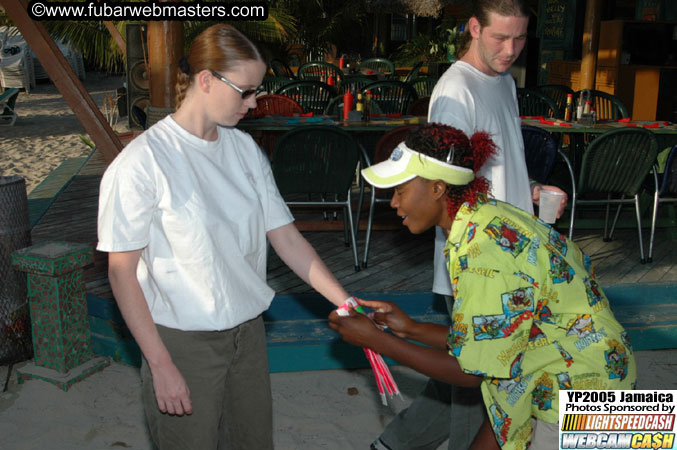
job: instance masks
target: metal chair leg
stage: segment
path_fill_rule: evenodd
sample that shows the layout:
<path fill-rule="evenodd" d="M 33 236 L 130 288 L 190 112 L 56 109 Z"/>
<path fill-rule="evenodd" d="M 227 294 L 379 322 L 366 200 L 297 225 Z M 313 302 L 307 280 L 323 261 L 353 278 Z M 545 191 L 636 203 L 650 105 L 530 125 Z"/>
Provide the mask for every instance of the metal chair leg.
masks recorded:
<path fill-rule="evenodd" d="M 605 214 L 604 230 L 603 235 L 603 242 L 609 242 L 611 239 L 607 236 L 610 207 L 610 203 L 607 201 L 606 205 Z M 607 200 L 611 200 L 611 194 L 607 194 Z"/>
<path fill-rule="evenodd" d="M 574 225 L 576 208 L 577 194 L 575 190 L 574 191 L 572 197 L 571 215 L 570 219 L 569 234 L 569 240 L 573 240 Z"/>
<path fill-rule="evenodd" d="M 654 200 L 653 204 L 652 219 L 650 236 L 649 251 L 647 260 L 648 264 L 652 262 L 655 233 L 657 219 L 658 213 L 658 209 L 660 201 L 659 196 L 657 169 L 658 168 L 654 167 L 653 174 L 655 185 Z"/>
<path fill-rule="evenodd" d="M 609 241 L 613 240 L 612 239 L 613 234 L 615 230 L 616 225 L 620 215 L 621 209 L 623 205 L 624 204 L 620 203 L 617 209 L 614 219 L 612 223 L 611 229 L 608 236 Z M 622 195 L 620 200 L 624 200 L 625 197 L 626 196 Z"/>
<path fill-rule="evenodd" d="M 369 209 L 367 227 L 365 241 L 365 246 L 363 262 L 363 267 L 367 268 L 368 264 L 368 258 L 373 221 L 373 218 L 376 200 L 375 199 L 375 189 L 372 188 L 371 191 L 370 207 Z"/>
<path fill-rule="evenodd" d="M 642 237 L 641 222 L 640 201 L 639 194 L 635 194 L 635 205 L 638 233 L 640 252 L 640 263 L 642 264 L 646 263 L 646 260 L 644 254 Z"/>
<path fill-rule="evenodd" d="M 353 224 L 352 210 L 351 203 L 351 197 L 349 193 L 347 204 L 346 206 L 347 210 L 345 215 L 348 219 L 348 221 L 350 228 L 350 236 L 352 247 L 352 251 L 354 259 L 354 268 L 356 272 L 360 271 L 360 267 L 358 257 L 356 240 L 356 236 Z"/>

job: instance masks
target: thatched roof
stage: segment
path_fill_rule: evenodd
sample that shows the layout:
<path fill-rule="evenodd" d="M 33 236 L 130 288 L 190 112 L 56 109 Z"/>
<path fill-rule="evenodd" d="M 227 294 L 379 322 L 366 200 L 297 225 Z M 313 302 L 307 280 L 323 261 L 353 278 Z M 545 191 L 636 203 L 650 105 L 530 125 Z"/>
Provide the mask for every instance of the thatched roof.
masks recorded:
<path fill-rule="evenodd" d="M 441 14 L 445 5 L 452 3 L 458 3 L 458 0 L 371 0 L 366 0 L 370 10 L 386 13 L 411 13 L 425 17 L 436 17 Z"/>

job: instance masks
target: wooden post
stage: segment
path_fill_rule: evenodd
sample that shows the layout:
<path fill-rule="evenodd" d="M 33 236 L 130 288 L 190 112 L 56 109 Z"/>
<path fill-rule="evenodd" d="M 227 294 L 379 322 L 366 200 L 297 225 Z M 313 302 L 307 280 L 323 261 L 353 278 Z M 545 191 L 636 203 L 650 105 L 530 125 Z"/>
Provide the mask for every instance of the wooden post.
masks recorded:
<path fill-rule="evenodd" d="M 150 21 L 148 25 L 148 45 L 150 73 L 150 106 L 157 108 L 170 108 L 174 107 L 176 76 L 178 65 L 178 61 L 184 52 L 183 23 L 176 21 Z"/>
<path fill-rule="evenodd" d="M 600 23 L 602 8 L 602 0 L 587 0 L 586 5 L 585 20 L 584 25 L 581 68 L 581 89 L 595 89 L 595 84 L 597 57 L 599 38 Z"/>
<path fill-rule="evenodd" d="M 73 111 L 79 121 L 93 140 L 98 150 L 107 162 L 111 163 L 123 147 L 117 136 L 111 128 L 89 94 L 81 83 L 45 28 L 40 22 L 31 20 L 27 12 L 27 2 L 23 0 L 2 0 L 3 7 L 40 61 L 52 81 Z"/>

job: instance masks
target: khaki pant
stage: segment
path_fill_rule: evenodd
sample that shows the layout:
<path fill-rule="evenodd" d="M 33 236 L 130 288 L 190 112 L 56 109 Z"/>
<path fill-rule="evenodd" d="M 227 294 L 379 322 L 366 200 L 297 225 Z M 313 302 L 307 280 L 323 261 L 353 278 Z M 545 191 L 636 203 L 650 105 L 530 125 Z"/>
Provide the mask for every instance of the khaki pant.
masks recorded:
<path fill-rule="evenodd" d="M 145 411 L 151 435 L 159 450 L 201 450 L 272 449 L 272 401 L 264 326 L 261 316 L 232 329 L 218 332 L 204 332 L 182 331 L 158 326 L 158 331 L 175 364 L 187 382 L 193 409 L 193 415 L 174 416 L 161 412 L 158 408 L 153 389 L 151 374 L 146 361 L 143 361 L 141 370 Z"/>

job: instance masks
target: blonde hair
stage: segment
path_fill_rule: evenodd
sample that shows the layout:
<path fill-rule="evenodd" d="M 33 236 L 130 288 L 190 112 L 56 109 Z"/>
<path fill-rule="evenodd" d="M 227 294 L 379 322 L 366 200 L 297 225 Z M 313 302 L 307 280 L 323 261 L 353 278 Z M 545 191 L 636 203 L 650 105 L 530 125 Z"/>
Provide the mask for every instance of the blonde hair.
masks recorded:
<path fill-rule="evenodd" d="M 187 73 L 180 66 L 178 70 L 176 86 L 176 108 L 178 109 L 185 97 L 187 91 L 194 79 L 194 75 L 205 69 L 210 69 L 220 72 L 226 72 L 233 69 L 239 62 L 252 60 L 257 61 L 263 61 L 260 52 L 252 42 L 243 34 L 232 26 L 225 24 L 216 24 L 206 29 L 195 38 L 191 45 L 188 53 L 185 57 L 188 67 Z"/>

